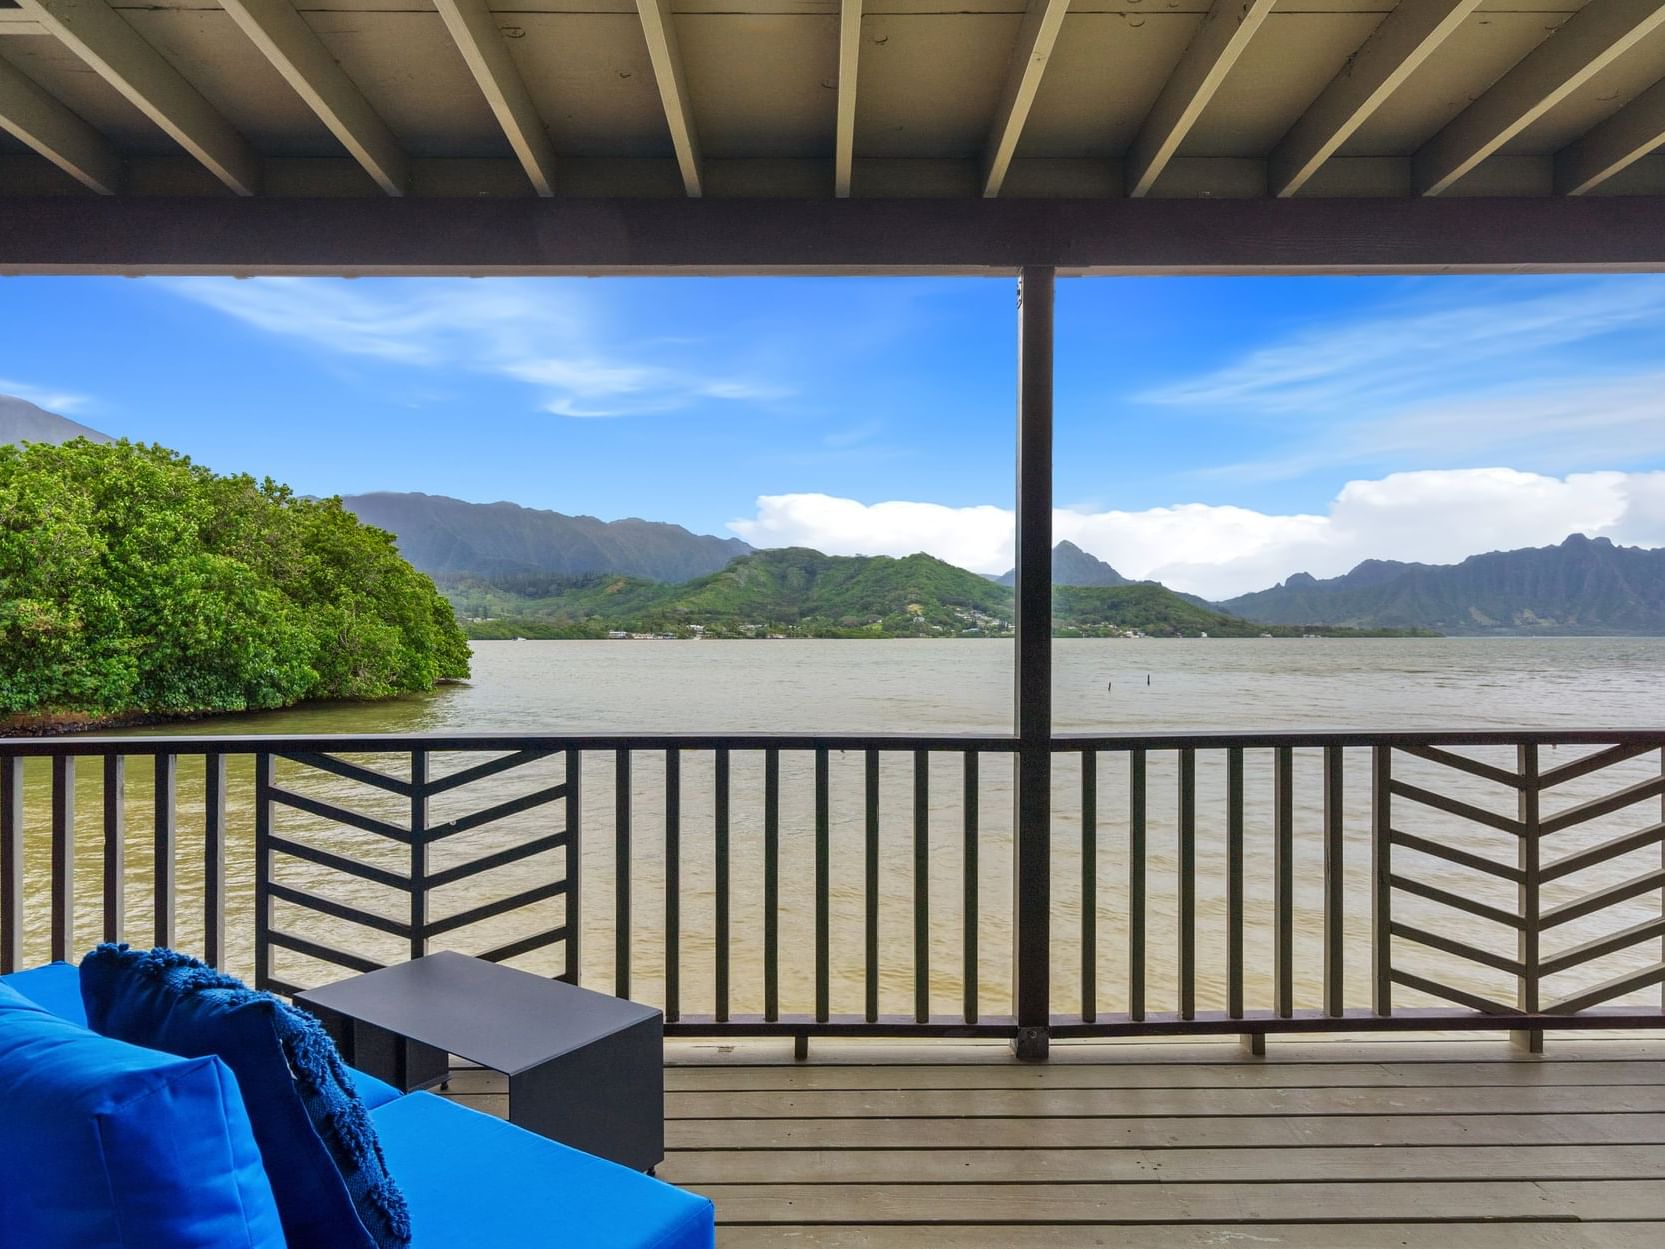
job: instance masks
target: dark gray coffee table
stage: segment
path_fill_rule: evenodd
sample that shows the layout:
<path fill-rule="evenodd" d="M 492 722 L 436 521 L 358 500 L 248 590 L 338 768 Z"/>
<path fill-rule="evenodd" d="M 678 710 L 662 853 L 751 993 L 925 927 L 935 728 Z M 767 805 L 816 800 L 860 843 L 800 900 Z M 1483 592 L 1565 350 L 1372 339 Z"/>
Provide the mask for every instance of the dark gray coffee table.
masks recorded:
<path fill-rule="evenodd" d="M 653 1170 L 663 1158 L 664 1087 L 662 1014 L 652 1008 L 448 951 L 297 994 L 295 1002 L 323 1020 L 348 1063 L 406 1091 L 433 1086 L 447 1079 L 450 1054 L 507 1075 L 509 1084 L 509 1120 L 523 1128 L 638 1170 Z"/>

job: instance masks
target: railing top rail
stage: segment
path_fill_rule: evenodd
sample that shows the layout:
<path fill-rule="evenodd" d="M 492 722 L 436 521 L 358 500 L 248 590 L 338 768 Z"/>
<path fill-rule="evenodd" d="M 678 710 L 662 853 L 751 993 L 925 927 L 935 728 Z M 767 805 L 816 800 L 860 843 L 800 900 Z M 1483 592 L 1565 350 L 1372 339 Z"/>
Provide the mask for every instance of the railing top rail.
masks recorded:
<path fill-rule="evenodd" d="M 1628 744 L 1649 745 L 1665 744 L 1665 727 L 1544 728 L 1368 729 L 1319 729 L 1252 731 L 1174 731 L 1116 734 L 1088 733 L 1058 733 L 1051 738 L 1055 751 L 1123 750 L 1142 746 L 1151 749 L 1253 747 L 1396 746 L 1439 746 Z"/>

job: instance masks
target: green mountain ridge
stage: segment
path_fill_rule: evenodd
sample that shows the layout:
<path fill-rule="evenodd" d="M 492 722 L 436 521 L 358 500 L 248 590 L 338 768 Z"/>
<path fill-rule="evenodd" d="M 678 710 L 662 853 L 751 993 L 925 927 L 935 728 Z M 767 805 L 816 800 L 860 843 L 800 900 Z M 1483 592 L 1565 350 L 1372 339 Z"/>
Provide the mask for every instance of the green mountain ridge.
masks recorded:
<path fill-rule="evenodd" d="M 1558 545 L 1479 554 L 1449 566 L 1367 560 L 1339 578 L 1319 579 L 1302 572 L 1271 588 L 1218 603 L 1220 609 L 1257 621 L 1280 623 L 1303 621 L 1336 626 L 1422 628 L 1453 634 L 1605 635 L 1665 635 L 1665 549 L 1616 546 L 1609 539 L 1573 534 Z"/>
<path fill-rule="evenodd" d="M 470 636 L 477 639 L 528 637 L 597 638 L 620 634 L 657 636 L 874 638 L 1011 636 L 1012 592 L 1005 586 L 922 553 L 904 557 L 828 556 L 806 548 L 760 550 L 739 558 L 718 573 L 671 585 L 622 576 L 461 579 L 442 584 Z M 1257 624 L 1196 603 L 1153 582 L 1110 586 L 1058 587 L 1055 592 L 1055 634 L 1066 637 L 1179 636 L 1244 637 L 1304 635 L 1306 628 Z"/>

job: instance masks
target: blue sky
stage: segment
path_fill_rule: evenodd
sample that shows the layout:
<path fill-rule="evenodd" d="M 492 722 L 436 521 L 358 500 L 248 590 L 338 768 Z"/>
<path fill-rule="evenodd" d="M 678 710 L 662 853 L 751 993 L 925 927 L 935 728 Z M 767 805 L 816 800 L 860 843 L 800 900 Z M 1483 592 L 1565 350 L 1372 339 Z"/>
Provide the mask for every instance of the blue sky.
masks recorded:
<path fill-rule="evenodd" d="M 0 392 L 18 393 L 116 435 L 165 442 L 220 470 L 270 474 L 308 493 L 417 490 L 614 517 L 639 514 L 771 545 L 797 541 L 847 553 L 925 550 L 992 572 L 1010 560 L 1015 290 L 1005 279 L 300 280 L 15 278 L 0 283 Z M 1334 574 L 1366 556 L 1446 560 L 1493 547 L 1554 542 L 1574 528 L 1653 545 L 1665 537 L 1665 277 L 1080 279 L 1058 284 L 1058 531 L 1135 574 L 1218 595 L 1258 587 L 1302 568 Z"/>

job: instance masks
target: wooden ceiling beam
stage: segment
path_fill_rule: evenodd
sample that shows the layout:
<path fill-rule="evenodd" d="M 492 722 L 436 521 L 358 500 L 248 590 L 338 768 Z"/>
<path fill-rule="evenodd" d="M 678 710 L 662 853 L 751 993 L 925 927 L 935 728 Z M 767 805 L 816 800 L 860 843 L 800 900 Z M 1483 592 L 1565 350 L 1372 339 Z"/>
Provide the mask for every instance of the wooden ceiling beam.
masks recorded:
<path fill-rule="evenodd" d="M 1649 89 L 1556 155 L 1556 190 L 1568 195 L 1586 194 L 1636 161 L 1665 145 L 1665 81 Z"/>
<path fill-rule="evenodd" d="M 1402 0 L 1296 123 L 1270 156 L 1268 175 L 1269 194 L 1279 197 L 1293 196 L 1404 83 L 1416 69 L 1478 9 L 1483 0 Z"/>
<path fill-rule="evenodd" d="M 1069 7 L 1070 0 L 1030 0 L 1018 37 L 984 154 L 981 194 L 986 197 L 997 197 L 1008 172 L 1047 65 Z"/>
<path fill-rule="evenodd" d="M 49 32 L 234 192 L 248 197 L 258 190 L 258 159 L 244 138 L 176 69 L 103 0 L 21 0 L 21 6 Z"/>
<path fill-rule="evenodd" d="M 220 0 L 222 6 L 246 35 L 356 161 L 387 194 L 400 197 L 409 191 L 409 162 L 397 139 L 289 0 Z"/>
<path fill-rule="evenodd" d="M 653 70 L 661 98 L 673 146 L 687 195 L 692 198 L 702 196 L 702 159 L 685 80 L 682 61 L 676 37 L 671 0 L 637 0 L 637 6 Z"/>
<path fill-rule="evenodd" d="M 1127 192 L 1130 197 L 1145 197 L 1174 156 L 1274 6 L 1275 0 L 1216 0 L 1144 122 L 1129 151 L 1126 167 Z"/>
<path fill-rule="evenodd" d="M 123 165 L 112 147 L 95 129 L 6 61 L 0 59 L 0 127 L 91 190 L 106 196 L 118 193 Z"/>
<path fill-rule="evenodd" d="M 1413 186 L 1419 195 L 1438 196 L 1654 32 L 1665 27 L 1665 5 L 1656 0 L 1592 0 L 1541 43 L 1414 155 Z"/>
<path fill-rule="evenodd" d="M 553 196 L 556 160 L 552 142 L 486 0 L 434 0 L 435 6 L 539 197 Z"/>
<path fill-rule="evenodd" d="M 856 106 L 863 6 L 863 0 L 840 0 L 839 41 L 835 135 L 835 197 L 846 198 L 851 194 Z"/>

